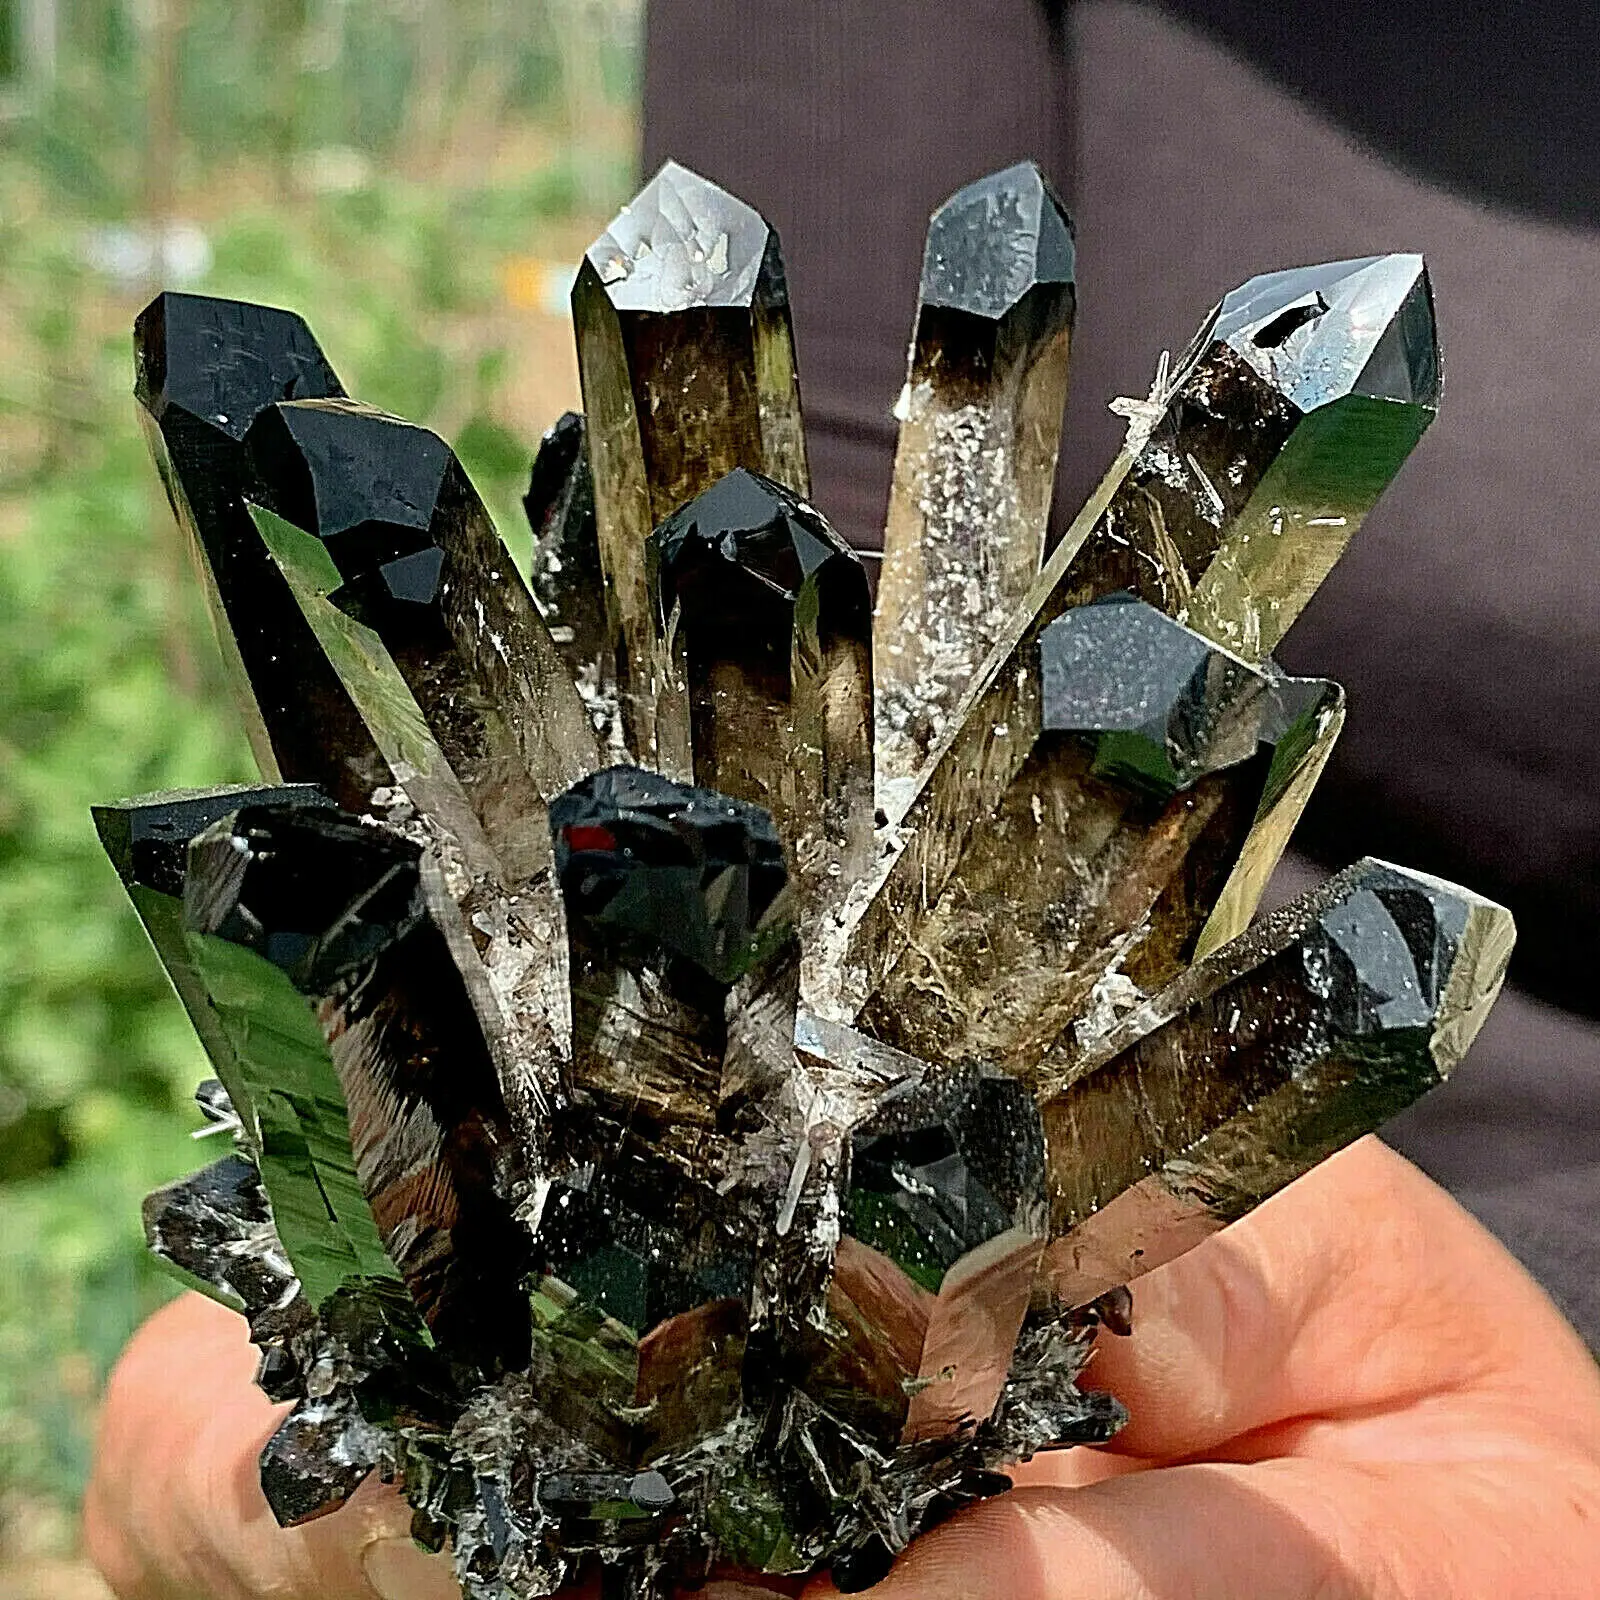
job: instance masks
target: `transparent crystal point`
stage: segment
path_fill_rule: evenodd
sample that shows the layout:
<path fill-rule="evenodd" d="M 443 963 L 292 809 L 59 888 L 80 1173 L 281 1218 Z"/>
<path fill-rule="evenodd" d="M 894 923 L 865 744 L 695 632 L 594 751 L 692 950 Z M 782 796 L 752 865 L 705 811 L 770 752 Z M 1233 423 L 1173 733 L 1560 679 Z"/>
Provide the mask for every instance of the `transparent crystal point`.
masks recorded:
<path fill-rule="evenodd" d="M 1293 348 L 1273 359 L 1271 380 L 1214 333 L 1219 313 L 1211 312 L 1168 386 L 1150 401 L 1124 449 L 1044 567 L 1027 603 L 1013 615 L 930 756 L 901 822 L 900 847 L 872 892 L 861 895 L 835 1008 L 849 1018 L 912 942 L 956 871 L 973 829 L 1002 809 L 1037 747 L 1042 727 L 1041 637 L 1069 609 L 1120 592 L 1133 594 L 1250 663 L 1259 663 L 1297 616 L 1434 416 L 1434 405 L 1355 394 L 1343 380 L 1307 412 L 1288 396 L 1322 354 Z M 1431 337 L 1431 300 L 1419 259 L 1401 258 L 1414 287 L 1375 301 L 1377 322 L 1362 335 L 1373 350 L 1396 325 L 1420 322 Z M 1235 883 L 1234 921 L 1249 916 Z M 1258 835 L 1254 854 L 1275 837 L 1269 830 Z"/>
<path fill-rule="evenodd" d="M 901 427 L 886 530 L 875 626 L 879 763 L 886 807 L 894 815 L 904 799 L 898 794 L 938 739 L 962 690 L 1039 573 L 1057 456 L 1076 298 L 1073 224 L 1038 167 L 1025 162 L 981 179 L 952 196 L 930 219 L 906 386 L 898 409 Z"/>
<path fill-rule="evenodd" d="M 678 778 L 690 777 L 689 753 L 656 730 L 654 704 L 666 668 L 659 659 L 645 567 L 645 543 L 653 528 L 737 466 L 760 472 L 804 497 L 809 490 L 787 290 L 777 236 L 756 211 L 686 169 L 669 162 L 584 255 L 572 296 L 614 665 L 628 742 L 638 760 Z"/>
<path fill-rule="evenodd" d="M 1182 975 L 1169 989 L 1138 1008 L 1071 1068 L 1070 1081 L 1045 1103 L 1053 1226 L 1043 1276 L 1057 1299 L 1075 1306 L 1176 1256 L 1248 1211 L 1330 1154 L 1378 1126 L 1448 1075 L 1474 1039 L 1503 981 L 1514 938 L 1511 914 L 1492 902 L 1422 874 L 1366 859 L 1277 912 Z"/>

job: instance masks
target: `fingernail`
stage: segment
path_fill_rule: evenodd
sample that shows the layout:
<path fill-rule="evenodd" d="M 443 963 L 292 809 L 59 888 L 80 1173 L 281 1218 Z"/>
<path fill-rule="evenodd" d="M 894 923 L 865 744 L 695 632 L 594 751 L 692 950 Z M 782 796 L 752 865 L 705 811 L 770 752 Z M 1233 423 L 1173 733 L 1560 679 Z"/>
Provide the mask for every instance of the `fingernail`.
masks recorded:
<path fill-rule="evenodd" d="M 445 1554 L 430 1554 L 422 1550 L 407 1536 L 380 1538 L 370 1543 L 362 1550 L 361 1563 L 366 1581 L 382 1600 L 459 1600 L 460 1592 L 449 1557 Z"/>

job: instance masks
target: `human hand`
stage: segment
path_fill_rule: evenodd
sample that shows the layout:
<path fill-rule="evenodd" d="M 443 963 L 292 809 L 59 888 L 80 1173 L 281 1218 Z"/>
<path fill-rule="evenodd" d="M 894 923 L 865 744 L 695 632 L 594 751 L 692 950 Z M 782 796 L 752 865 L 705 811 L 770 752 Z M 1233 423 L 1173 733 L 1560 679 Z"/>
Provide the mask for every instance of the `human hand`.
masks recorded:
<path fill-rule="evenodd" d="M 257 1457 L 290 1407 L 271 1403 L 253 1381 L 257 1357 L 243 1318 L 197 1293 L 179 1297 L 148 1320 L 126 1347 L 107 1387 L 83 1518 L 89 1553 L 121 1600 L 460 1600 L 448 1555 L 426 1555 L 409 1540 L 410 1509 L 396 1490 L 370 1478 L 338 1512 L 292 1529 L 279 1528 L 260 1489 Z M 733 1584 L 711 1584 L 699 1600 L 738 1600 L 752 1591 Z M 569 1600 L 596 1600 L 591 1590 Z"/>
<path fill-rule="evenodd" d="M 1489 1600 L 1516 1593 L 1551 1600 L 1594 1594 L 1600 1565 L 1600 1376 L 1581 1343 L 1519 1266 L 1440 1189 L 1372 1139 L 1327 1162 L 1238 1225 L 1135 1285 L 1135 1335 L 1101 1342 L 1091 1380 L 1126 1400 L 1134 1420 L 1112 1447 L 1047 1456 L 1016 1470 L 1018 1490 L 970 1509 L 916 1543 L 873 1600 L 1332 1600 Z M 446 1600 L 455 1593 L 445 1560 L 420 1554 L 404 1536 L 409 1516 L 396 1494 L 371 1482 L 339 1513 L 294 1531 L 275 1526 L 255 1480 L 255 1454 L 281 1414 L 250 1383 L 254 1357 L 238 1317 L 192 1296 L 162 1311 L 133 1340 L 109 1387 L 86 1519 L 92 1553 L 124 1600 L 185 1596 Z M 805 1591 L 814 1600 L 835 1592 L 821 1579 Z"/>
<path fill-rule="evenodd" d="M 1512 1257 L 1443 1191 L 1371 1137 L 1334 1157 L 1231 1229 L 1135 1284 L 1133 1337 L 1100 1341 L 1087 1381 L 1124 1399 L 1133 1420 L 1108 1448 L 1043 1456 L 1015 1471 L 1018 1489 L 970 1509 L 913 1545 L 871 1600 L 1498 1600 L 1511 1595 L 1563 1600 L 1600 1594 L 1600 1373 L 1579 1339 Z M 807 1600 L 835 1592 L 818 1584 Z"/>

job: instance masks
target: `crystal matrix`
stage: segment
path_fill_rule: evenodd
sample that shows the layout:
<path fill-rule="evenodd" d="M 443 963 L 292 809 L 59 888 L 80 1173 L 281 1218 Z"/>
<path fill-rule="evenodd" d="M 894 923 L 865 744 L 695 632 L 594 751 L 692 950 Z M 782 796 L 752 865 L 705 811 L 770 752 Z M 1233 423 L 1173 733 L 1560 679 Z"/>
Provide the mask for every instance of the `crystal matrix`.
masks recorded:
<path fill-rule="evenodd" d="M 527 1600 L 597 1573 L 606 1596 L 660 1597 L 725 1565 L 870 1586 L 920 1529 L 1009 1484 L 1007 1466 L 1040 1450 L 1106 1440 L 1124 1420 L 1116 1398 L 1077 1387 L 1097 1337 L 1129 1331 L 1130 1281 L 1233 1221 L 1448 1074 L 1500 986 L 1513 936 L 1508 914 L 1464 890 L 1369 860 L 1257 922 L 1256 906 L 1345 719 L 1337 684 L 1285 676 L 1270 655 L 1431 418 L 1440 394 L 1430 284 L 1418 257 L 1383 256 L 1265 275 L 1228 294 L 1146 400 L 1123 402 L 1128 443 L 1057 549 L 1043 550 L 1076 298 L 1072 223 L 1041 173 L 1024 163 L 960 190 L 929 227 L 876 613 L 862 563 L 810 503 L 786 285 L 775 233 L 748 205 L 669 164 L 584 256 L 573 295 L 585 405 L 545 436 L 525 501 L 536 544 L 526 586 L 446 443 L 348 397 L 299 318 L 265 307 L 165 294 L 138 319 L 138 395 L 233 665 L 266 786 L 144 798 L 97 810 L 100 834 L 215 1065 L 197 1097 L 234 1152 L 149 1197 L 146 1236 L 178 1275 L 247 1316 L 266 1392 L 293 1405 L 260 1459 L 263 1491 L 285 1524 L 332 1511 L 374 1470 L 402 1482 L 422 1542 L 449 1545 L 469 1595 Z"/>

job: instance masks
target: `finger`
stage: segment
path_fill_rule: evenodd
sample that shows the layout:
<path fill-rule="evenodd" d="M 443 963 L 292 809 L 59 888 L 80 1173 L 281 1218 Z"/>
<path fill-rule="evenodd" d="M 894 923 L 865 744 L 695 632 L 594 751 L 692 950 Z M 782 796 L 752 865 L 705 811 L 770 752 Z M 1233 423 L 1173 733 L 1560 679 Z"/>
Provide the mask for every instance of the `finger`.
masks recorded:
<path fill-rule="evenodd" d="M 874 1600 L 1227 1600 L 1349 1600 L 1381 1594 L 1395 1600 L 1477 1600 L 1517 1593 L 1566 1600 L 1591 1595 L 1600 1549 L 1600 1475 L 1592 1463 L 1549 1461 L 1541 1475 L 1525 1474 L 1496 1462 L 1376 1471 L 1343 1464 L 1284 1461 L 1248 1466 L 1189 1466 L 1139 1473 L 1078 1491 L 1020 1490 L 972 1508 L 914 1544 L 886 1580 L 869 1592 Z M 807 1600 L 838 1592 L 820 1580 Z"/>
<path fill-rule="evenodd" d="M 446 1558 L 427 1556 L 410 1546 L 408 1507 L 394 1490 L 369 1479 L 339 1512 L 298 1528 L 280 1529 L 260 1490 L 257 1457 L 287 1408 L 272 1405 L 254 1384 L 255 1356 L 243 1319 L 198 1295 L 186 1295 L 156 1313 L 135 1335 L 110 1379 L 102 1410 L 93 1471 L 85 1499 L 85 1534 L 91 1554 L 123 1600 L 169 1600 L 190 1595 L 215 1600 L 295 1600 L 298 1596 L 351 1600 L 446 1600 L 457 1593 Z"/>
<path fill-rule="evenodd" d="M 1420 1451 L 1445 1448 L 1465 1424 L 1460 1397 L 1471 1394 L 1496 1426 L 1526 1426 L 1533 1435 L 1575 1439 L 1572 1410 L 1546 1396 L 1600 1396 L 1593 1360 L 1536 1284 L 1494 1239 L 1437 1186 L 1375 1139 L 1366 1139 L 1327 1162 L 1239 1223 L 1134 1285 L 1134 1335 L 1100 1341 L 1085 1381 L 1122 1398 L 1133 1418 L 1110 1450 L 1156 1461 L 1183 1460 L 1248 1438 L 1247 1459 L 1284 1452 L 1284 1426 L 1331 1450 L 1341 1439 L 1326 1423 L 1376 1417 L 1375 1428 L 1410 1407 L 1402 1433 Z M 1539 1350 L 1538 1371 L 1528 1366 L 1528 1349 Z"/>

